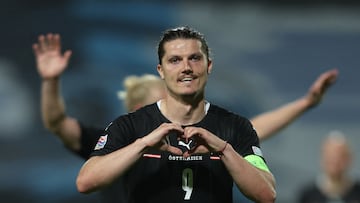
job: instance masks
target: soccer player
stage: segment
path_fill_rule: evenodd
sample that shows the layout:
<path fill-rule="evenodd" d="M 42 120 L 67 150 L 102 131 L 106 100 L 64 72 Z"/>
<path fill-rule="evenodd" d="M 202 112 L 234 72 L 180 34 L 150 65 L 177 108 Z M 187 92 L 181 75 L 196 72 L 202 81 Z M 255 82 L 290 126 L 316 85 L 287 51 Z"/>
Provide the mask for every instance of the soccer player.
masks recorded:
<path fill-rule="evenodd" d="M 110 123 L 96 145 L 95 150 L 80 170 L 76 183 L 79 192 L 86 193 L 95 191 L 111 183 L 120 177 L 124 178 L 129 202 L 232 202 L 232 186 L 234 182 L 240 191 L 250 199 L 257 202 L 274 202 L 276 197 L 275 180 L 267 165 L 260 148 L 258 137 L 249 120 L 239 115 L 234 114 L 220 107 L 205 100 L 205 88 L 208 77 L 212 69 L 212 61 L 209 55 L 209 49 L 203 35 L 197 31 L 187 27 L 180 27 L 165 31 L 163 36 L 159 43 L 158 50 L 159 63 L 157 69 L 166 86 L 166 94 L 164 98 L 155 103 L 141 108 L 134 112 L 119 117 Z"/>
<path fill-rule="evenodd" d="M 60 76 L 67 67 L 71 55 L 71 51 L 67 50 L 62 55 L 61 48 L 60 34 L 49 34 L 45 35 L 40 35 L 37 43 L 33 44 L 33 48 L 36 59 L 37 70 L 42 80 L 41 87 L 41 109 L 44 126 L 61 139 L 67 148 L 87 160 L 103 130 L 102 128 L 90 126 L 83 123 L 77 119 L 70 116 L 66 113 L 65 103 L 60 90 Z M 292 122 L 298 117 L 313 107 L 318 105 L 326 91 L 335 81 L 337 76 L 337 70 L 334 69 L 321 74 L 309 89 L 308 93 L 296 100 L 271 111 L 261 114 L 251 120 L 258 133 L 260 141 L 273 135 L 285 127 Z M 163 97 L 165 89 L 163 82 L 158 76 L 146 74 L 140 77 L 138 76 L 132 76 L 126 77 L 124 81 L 125 91 L 121 91 L 119 95 L 124 101 L 126 108 L 129 112 L 133 111 L 144 105 L 154 103 Z M 112 202 L 121 199 L 121 193 L 114 187 L 114 189 L 108 190 L 104 193 L 106 201 Z"/>
<path fill-rule="evenodd" d="M 92 151 L 103 129 L 98 127 L 91 127 L 84 124 L 76 118 L 69 116 L 66 111 L 66 107 L 64 99 L 61 93 L 61 75 L 67 67 L 72 52 L 68 50 L 63 53 L 61 51 L 61 42 L 59 34 L 50 34 L 45 35 L 40 35 L 37 43 L 33 45 L 37 69 L 41 79 L 41 110 L 44 126 L 51 132 L 59 137 L 68 149 L 87 159 Z M 320 103 L 326 92 L 331 85 L 335 83 L 339 72 L 335 69 L 331 69 L 321 74 L 314 82 L 305 95 L 295 100 L 270 111 L 262 113 L 250 119 L 258 134 L 260 141 L 265 140 L 269 138 L 293 122 L 299 117 Z M 127 111 L 131 112 L 145 105 L 153 103 L 157 101 L 163 97 L 165 89 L 163 82 L 158 76 L 146 74 L 140 77 L 138 76 L 127 76 L 124 81 L 125 91 L 119 91 L 119 98 L 124 100 Z"/>

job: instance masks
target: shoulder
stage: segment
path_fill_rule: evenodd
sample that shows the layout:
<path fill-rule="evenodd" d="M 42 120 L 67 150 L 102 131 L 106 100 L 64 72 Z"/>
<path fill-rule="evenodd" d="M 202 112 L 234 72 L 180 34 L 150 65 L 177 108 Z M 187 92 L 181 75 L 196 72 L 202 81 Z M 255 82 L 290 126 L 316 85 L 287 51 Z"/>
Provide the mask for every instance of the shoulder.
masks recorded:
<path fill-rule="evenodd" d="M 134 130 L 140 128 L 139 126 L 148 126 L 157 125 L 157 124 L 162 117 L 160 112 L 156 104 L 151 104 L 143 107 L 133 112 L 128 113 L 120 116 L 118 117 L 111 123 L 109 125 L 110 128 L 114 128 L 114 125 L 116 128 L 129 129 Z"/>
<path fill-rule="evenodd" d="M 210 104 L 210 107 L 208 112 L 210 113 L 217 114 L 224 116 L 231 116 L 244 117 L 240 115 L 233 112 L 229 110 L 219 106 L 215 104 Z"/>
<path fill-rule="evenodd" d="M 305 197 L 317 195 L 321 194 L 321 193 L 315 182 L 309 182 L 305 184 L 300 188 L 300 192 L 299 193 L 300 197 Z"/>
<path fill-rule="evenodd" d="M 157 104 L 158 103 L 152 103 L 154 104 L 149 104 L 144 106 L 133 112 L 130 114 L 150 114 L 155 113 L 159 111 Z"/>
<path fill-rule="evenodd" d="M 242 141 L 247 138 L 252 141 L 252 138 L 257 139 L 257 136 L 252 136 L 257 134 L 256 133 L 251 123 L 248 119 L 243 116 L 239 115 L 219 106 L 212 104 L 211 104 L 206 117 L 205 120 L 208 124 L 209 128 L 213 129 L 216 128 L 216 131 L 218 135 L 221 130 L 223 135 L 224 134 L 229 134 L 237 135 L 241 134 L 243 136 L 237 136 L 236 135 L 237 139 L 242 139 Z"/>
<path fill-rule="evenodd" d="M 118 116 L 114 121 L 115 122 L 122 122 L 125 120 L 131 120 L 139 118 L 141 118 L 154 115 L 155 114 L 158 112 L 158 109 L 156 104 L 149 104 L 151 105 L 147 105 L 136 110 L 137 111 L 129 112 L 129 113 Z"/>
<path fill-rule="evenodd" d="M 239 114 L 233 112 L 217 105 L 213 104 L 211 104 L 209 110 L 208 109 L 208 114 L 211 116 L 215 116 L 219 118 L 227 121 L 231 121 L 231 120 L 240 122 L 246 124 L 251 125 L 251 123 L 249 119 Z"/>
<path fill-rule="evenodd" d="M 353 188 L 354 188 L 358 191 L 360 192 L 360 180 L 357 180 L 354 184 Z"/>

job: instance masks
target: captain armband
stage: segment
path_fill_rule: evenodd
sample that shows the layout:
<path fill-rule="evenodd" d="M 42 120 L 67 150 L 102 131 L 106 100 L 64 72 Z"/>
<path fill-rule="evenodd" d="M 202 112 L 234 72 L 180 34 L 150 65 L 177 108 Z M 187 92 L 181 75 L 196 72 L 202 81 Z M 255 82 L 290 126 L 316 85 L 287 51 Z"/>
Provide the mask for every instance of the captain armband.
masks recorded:
<path fill-rule="evenodd" d="M 264 160 L 259 156 L 255 155 L 249 155 L 243 158 L 248 161 L 251 164 L 257 168 L 258 168 L 265 171 L 270 172 L 270 171 Z"/>

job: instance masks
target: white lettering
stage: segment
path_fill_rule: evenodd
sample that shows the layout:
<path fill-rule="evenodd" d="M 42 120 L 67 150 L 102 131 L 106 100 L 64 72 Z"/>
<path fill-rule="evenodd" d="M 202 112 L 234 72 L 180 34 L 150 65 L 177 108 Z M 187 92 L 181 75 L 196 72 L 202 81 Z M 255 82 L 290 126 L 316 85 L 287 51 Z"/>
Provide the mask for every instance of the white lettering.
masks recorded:
<path fill-rule="evenodd" d="M 198 156 L 200 155 L 195 156 L 191 156 L 186 158 L 182 156 L 170 155 L 168 157 L 169 162 L 170 161 L 199 161 L 203 160 L 203 156 Z"/>

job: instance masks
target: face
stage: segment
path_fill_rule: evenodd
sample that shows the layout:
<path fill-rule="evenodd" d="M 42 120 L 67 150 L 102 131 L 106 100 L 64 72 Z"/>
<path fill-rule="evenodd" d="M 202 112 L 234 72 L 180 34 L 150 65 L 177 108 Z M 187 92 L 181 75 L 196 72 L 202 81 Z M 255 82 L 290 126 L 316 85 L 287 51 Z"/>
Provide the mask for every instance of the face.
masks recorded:
<path fill-rule="evenodd" d="M 345 174 L 349 167 L 351 160 L 351 155 L 348 147 L 346 143 L 342 142 L 338 142 L 337 140 L 328 140 L 324 143 L 323 147 L 322 156 L 322 165 L 324 170 L 327 175 L 335 179 L 339 179 L 340 178 Z"/>
<path fill-rule="evenodd" d="M 204 96 L 204 92 L 207 79 L 212 67 L 212 63 L 201 50 L 201 42 L 197 40 L 193 39 L 177 39 L 165 43 L 164 46 L 165 53 L 162 59 L 162 65 L 158 65 L 157 69 L 162 79 L 164 79 L 165 83 L 170 94 L 177 96 L 193 96 L 200 95 Z"/>

